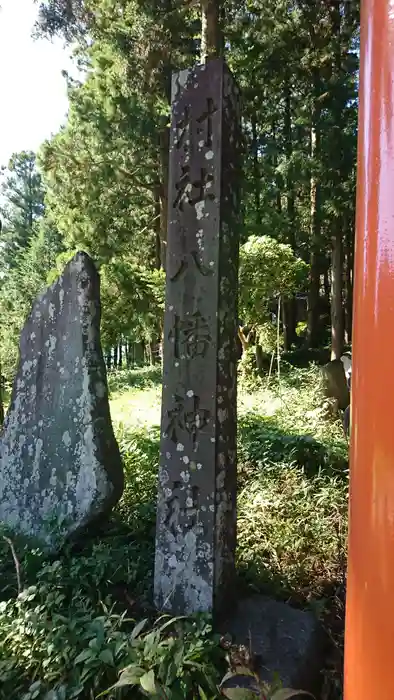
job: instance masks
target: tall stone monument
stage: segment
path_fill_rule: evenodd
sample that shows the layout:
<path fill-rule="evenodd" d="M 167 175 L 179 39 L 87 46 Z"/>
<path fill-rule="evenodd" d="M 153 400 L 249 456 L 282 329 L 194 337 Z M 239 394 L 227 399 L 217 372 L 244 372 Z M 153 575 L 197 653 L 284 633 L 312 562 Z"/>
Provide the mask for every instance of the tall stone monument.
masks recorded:
<path fill-rule="evenodd" d="M 206 64 L 174 74 L 172 84 L 172 116 L 170 146 L 169 211 L 166 302 L 164 332 L 164 362 L 161 441 L 155 571 L 155 599 L 157 608 L 177 614 L 219 610 L 228 604 L 232 590 L 236 536 L 236 425 L 237 291 L 240 207 L 238 188 L 240 177 L 240 134 L 239 95 L 231 74 L 222 59 L 216 59 Z"/>

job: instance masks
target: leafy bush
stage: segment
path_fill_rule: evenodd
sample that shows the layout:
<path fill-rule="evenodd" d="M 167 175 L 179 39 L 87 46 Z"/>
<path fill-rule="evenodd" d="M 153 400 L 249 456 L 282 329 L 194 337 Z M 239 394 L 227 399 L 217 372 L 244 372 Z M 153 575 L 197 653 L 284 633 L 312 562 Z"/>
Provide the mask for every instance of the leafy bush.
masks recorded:
<path fill-rule="evenodd" d="M 127 666 L 138 674 L 140 669 L 147 673 L 153 670 L 158 683 L 166 690 L 166 698 L 184 698 L 183 689 L 200 687 L 210 694 L 218 681 L 224 657 L 206 617 L 200 616 L 187 620 L 146 621 L 135 624 L 135 614 L 139 618 L 146 603 L 146 593 L 150 586 L 151 564 L 142 541 L 129 531 L 128 536 L 113 536 L 100 542 L 86 543 L 83 552 L 66 551 L 56 561 L 50 561 L 38 550 L 31 552 L 27 545 L 15 546 L 23 589 L 20 594 L 0 603 L 0 676 L 2 680 L 0 698 L 63 700 L 94 697 L 117 682 L 121 670 Z M 113 689 L 109 694 L 109 698 L 124 697 L 124 691 Z M 144 696 L 142 685 L 134 691 Z"/>
<path fill-rule="evenodd" d="M 267 302 L 279 296 L 288 296 L 301 288 L 306 279 L 308 267 L 300 258 L 296 258 L 290 246 L 283 244 L 268 236 L 250 236 L 240 249 L 239 296 L 239 308 L 241 316 L 248 325 L 261 324 L 265 322 L 267 317 Z"/>
<path fill-rule="evenodd" d="M 142 691 L 144 695 L 154 696 L 158 700 L 184 700 L 184 698 L 207 698 L 207 693 L 213 698 L 217 697 L 218 684 L 220 680 L 220 670 L 224 670 L 224 654 L 219 645 L 219 637 L 212 635 L 212 629 L 204 615 L 187 618 L 160 618 L 149 632 L 142 635 L 141 631 L 146 627 L 147 620 L 142 620 L 134 629 L 130 637 L 130 662 L 122 671 L 118 681 L 110 690 L 131 686 Z"/>
<path fill-rule="evenodd" d="M 220 678 L 222 654 L 208 621 L 200 616 L 186 620 L 169 620 L 151 625 L 147 619 L 136 624 L 124 614 L 116 614 L 114 601 L 108 596 L 95 604 L 82 588 L 74 587 L 71 596 L 62 582 L 63 564 L 58 561 L 43 566 L 36 585 L 27 588 L 16 598 L 0 604 L 0 657 L 1 697 L 8 698 L 59 700 L 95 697 L 110 686 L 109 698 L 126 697 L 118 688 L 125 685 L 125 673 L 129 683 L 134 677 L 137 695 L 145 696 L 144 683 L 153 677 L 168 699 L 193 697 L 187 693 L 200 687 L 207 692 L 213 693 Z M 118 678 L 119 674 L 126 666 L 126 671 Z"/>

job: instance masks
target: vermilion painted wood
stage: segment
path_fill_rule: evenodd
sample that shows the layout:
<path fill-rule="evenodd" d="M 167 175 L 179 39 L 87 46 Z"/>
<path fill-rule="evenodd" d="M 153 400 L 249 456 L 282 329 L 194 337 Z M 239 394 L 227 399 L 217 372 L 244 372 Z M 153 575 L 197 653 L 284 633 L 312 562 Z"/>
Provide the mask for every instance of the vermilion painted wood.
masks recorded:
<path fill-rule="evenodd" d="M 353 340 L 352 427 L 349 558 L 345 647 L 345 700 L 394 700 L 394 113 L 394 0 L 362 0 L 360 102 L 355 279 L 355 320 Z"/>

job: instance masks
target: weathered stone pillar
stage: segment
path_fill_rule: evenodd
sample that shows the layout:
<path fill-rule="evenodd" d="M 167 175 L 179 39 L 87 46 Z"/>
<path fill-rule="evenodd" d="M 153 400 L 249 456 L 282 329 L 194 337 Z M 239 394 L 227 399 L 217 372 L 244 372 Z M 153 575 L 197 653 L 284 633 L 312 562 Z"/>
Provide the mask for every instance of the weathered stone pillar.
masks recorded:
<path fill-rule="evenodd" d="M 240 209 L 238 189 L 240 177 L 239 156 L 239 107 L 238 90 L 223 60 L 217 59 L 207 64 L 174 74 L 172 86 L 172 118 L 170 148 L 169 207 L 161 447 L 155 567 L 155 599 L 157 607 L 175 614 L 219 610 L 226 605 L 232 592 L 236 536 L 236 426 L 237 288 Z"/>

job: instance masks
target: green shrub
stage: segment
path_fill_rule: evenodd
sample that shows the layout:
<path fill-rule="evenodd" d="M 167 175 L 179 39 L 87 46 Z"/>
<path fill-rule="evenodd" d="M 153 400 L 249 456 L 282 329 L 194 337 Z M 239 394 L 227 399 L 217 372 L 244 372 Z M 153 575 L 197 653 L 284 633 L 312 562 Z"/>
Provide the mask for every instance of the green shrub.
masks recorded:
<path fill-rule="evenodd" d="M 151 624 L 146 620 L 136 625 L 125 613 L 121 615 L 115 613 L 113 600 L 109 597 L 94 604 L 82 589 L 74 588 L 71 597 L 60 581 L 54 586 L 53 574 L 63 570 L 60 561 L 43 567 L 36 586 L 28 587 L 16 598 L 0 604 L 0 657 L 1 697 L 8 698 L 59 700 L 70 700 L 74 698 L 92 698 L 117 683 L 120 671 L 126 667 L 142 676 L 149 672 L 155 672 L 158 684 L 166 691 L 166 698 L 179 698 L 191 697 L 188 692 L 201 686 L 207 692 L 213 692 L 220 677 L 220 648 L 207 621 L 199 617 L 182 621 L 167 621 L 166 625 Z M 114 688 L 107 694 L 111 698 L 126 696 Z M 136 682 L 137 695 L 145 696 L 141 683 Z"/>
<path fill-rule="evenodd" d="M 0 697 L 28 700 L 35 698 L 50 700 L 93 697 L 117 682 L 120 671 L 126 666 L 155 671 L 158 682 L 168 691 L 166 697 L 182 698 L 183 689 L 199 685 L 210 693 L 219 677 L 221 653 L 207 619 L 202 617 L 167 623 L 166 627 L 145 620 L 143 636 L 141 626 L 135 626 L 134 614 L 126 609 L 146 595 L 147 579 L 152 573 L 146 570 L 144 557 L 141 566 L 141 543 L 112 538 L 107 541 L 93 544 L 81 553 L 66 552 L 55 561 L 49 561 L 38 551 L 31 553 L 27 546 L 17 554 L 21 566 L 23 589 L 20 594 L 0 603 Z M 112 698 L 123 696 L 115 689 L 108 694 Z M 125 601 L 119 598 L 119 589 L 126 590 Z M 35 585 L 27 585 L 34 578 Z M 144 695 L 140 687 L 138 693 Z"/>

